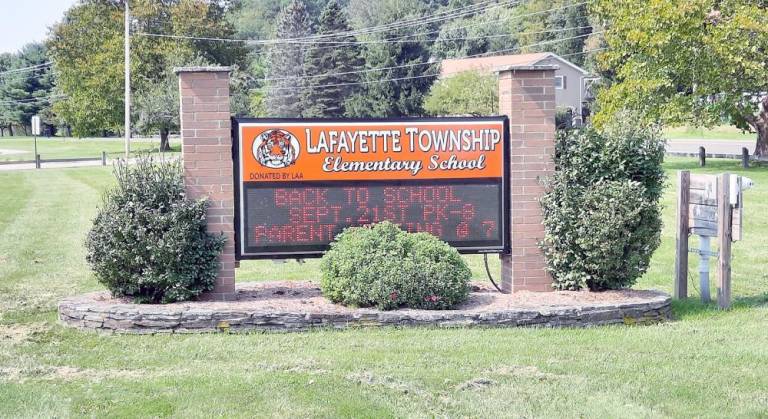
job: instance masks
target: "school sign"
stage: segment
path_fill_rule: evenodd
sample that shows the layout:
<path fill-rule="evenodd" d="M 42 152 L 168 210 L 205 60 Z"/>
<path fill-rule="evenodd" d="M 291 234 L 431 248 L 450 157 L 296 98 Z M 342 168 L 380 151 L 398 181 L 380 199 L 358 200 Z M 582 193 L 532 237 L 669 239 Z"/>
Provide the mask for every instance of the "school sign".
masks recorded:
<path fill-rule="evenodd" d="M 540 180 L 553 172 L 555 98 L 554 93 L 554 65 L 498 68 L 500 109 L 502 116 L 488 117 L 375 119 L 280 119 L 230 118 L 228 67 L 193 67 L 176 69 L 180 87 L 182 147 L 187 195 L 192 198 L 203 197 L 209 199 L 208 232 L 224 234 L 227 238 L 215 287 L 208 299 L 235 298 L 234 270 L 238 259 L 320 257 L 334 237 L 345 228 L 389 220 L 408 230 L 432 233 L 464 253 L 499 253 L 502 261 L 502 286 L 509 290 L 548 291 L 551 283 L 538 245 L 544 234 L 539 197 L 545 192 Z"/>
<path fill-rule="evenodd" d="M 355 120 L 245 119 L 234 120 L 235 133 L 236 235 L 238 258 L 263 258 L 320 256 L 337 234 L 347 227 L 364 225 L 389 220 L 412 232 L 427 232 L 438 236 L 463 252 L 502 252 L 508 249 L 505 218 L 509 208 L 506 198 L 508 171 L 508 126 L 506 117 L 488 118 L 454 118 Z"/>

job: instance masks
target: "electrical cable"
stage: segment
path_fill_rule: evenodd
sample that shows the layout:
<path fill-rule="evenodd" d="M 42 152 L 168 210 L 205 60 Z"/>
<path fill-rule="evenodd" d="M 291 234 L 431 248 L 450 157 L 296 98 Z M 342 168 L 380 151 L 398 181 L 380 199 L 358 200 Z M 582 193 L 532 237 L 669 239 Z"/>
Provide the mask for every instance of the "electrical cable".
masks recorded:
<path fill-rule="evenodd" d="M 371 27 L 357 30 L 315 35 L 305 37 L 289 38 L 277 38 L 260 40 L 254 39 L 242 39 L 207 37 L 198 37 L 186 35 L 177 35 L 161 34 L 145 32 L 136 32 L 135 35 L 143 36 L 210 41 L 233 42 L 244 42 L 250 44 L 265 45 L 293 43 L 304 44 L 331 43 L 337 43 L 341 41 L 316 41 L 319 39 L 342 36 L 355 35 L 365 35 L 380 32 L 385 30 L 400 29 L 406 27 L 423 25 L 429 23 L 437 23 L 463 16 L 448 16 L 444 18 L 436 19 L 437 15 L 430 18 L 414 20 L 413 24 L 403 25 L 406 21 L 394 22 L 390 24 Z M 507 17 L 468 25 L 463 27 L 451 28 L 453 30 L 478 26 L 487 24 L 537 15 L 568 8 L 580 6 L 588 2 L 577 3 L 535 12 Z M 405 35 L 401 37 L 390 40 L 381 40 L 384 41 L 397 41 L 405 38 L 434 33 L 438 33 L 441 31 L 433 31 Z M 521 3 L 520 2 L 509 2 L 509 5 L 517 6 Z M 492 7 L 499 7 L 505 4 L 501 3 Z M 370 29 L 381 29 L 383 30 L 372 31 Z M 354 41 L 356 43 L 366 41 Z M 345 41 L 351 43 L 353 41 Z"/>
<path fill-rule="evenodd" d="M 52 64 L 52 62 L 47 62 L 45 63 L 44 63 L 32 66 L 15 69 L 8 70 L 0 72 L 0 76 L 8 74 L 10 74 L 33 70 L 48 66 Z"/>
<path fill-rule="evenodd" d="M 501 293 L 505 293 L 497 284 L 494 280 L 491 274 L 488 263 L 487 252 L 482 255 L 484 256 L 484 260 L 485 268 L 488 278 L 495 288 Z"/>
<path fill-rule="evenodd" d="M 333 87 L 368 84 L 394 81 L 398 81 L 440 76 L 439 72 L 422 75 L 383 79 L 354 82 L 315 85 L 308 86 L 314 88 Z M 593 32 L 595 33 L 586 34 L 574 37 L 565 38 L 533 44 L 507 49 L 491 51 L 483 53 L 464 56 L 455 58 L 473 58 L 500 52 L 509 52 L 524 48 L 560 42 L 583 37 L 602 32 Z M 266 90 L 273 91 L 296 90 L 304 88 L 303 86 L 284 86 L 274 87 L 266 86 Z M 359 70 L 354 72 L 347 72 L 346 74 L 365 72 L 370 70 Z M 396 66 L 391 68 L 401 68 L 411 66 L 410 64 L 403 66 Z M 460 73 L 465 70 L 443 74 L 446 75 Z M 295 77 L 294 80 L 300 80 L 307 76 Z M 338 74 L 328 73 L 323 76 L 332 76 Z M 588 53 L 592 51 L 586 51 L 579 53 L 582 54 Z"/>
<path fill-rule="evenodd" d="M 432 23 L 438 23 L 453 19 L 458 18 L 499 7 L 506 6 L 516 6 L 520 4 L 520 0 L 510 0 L 505 2 L 492 5 L 485 9 L 474 6 L 466 6 L 475 8 L 469 11 L 458 13 L 462 8 L 451 11 L 447 13 L 439 14 L 426 18 L 422 17 L 401 21 L 397 21 L 387 24 L 347 31 L 337 32 L 325 34 L 318 34 L 304 37 L 288 38 L 277 38 L 260 40 L 254 39 L 240 39 L 208 37 L 199 37 L 180 35 L 172 35 L 143 32 L 136 32 L 135 35 L 197 40 L 210 41 L 235 42 L 243 42 L 260 45 L 283 44 L 323 43 L 322 39 L 331 37 L 364 35 L 408 27 L 416 26 L 420 26 Z"/>

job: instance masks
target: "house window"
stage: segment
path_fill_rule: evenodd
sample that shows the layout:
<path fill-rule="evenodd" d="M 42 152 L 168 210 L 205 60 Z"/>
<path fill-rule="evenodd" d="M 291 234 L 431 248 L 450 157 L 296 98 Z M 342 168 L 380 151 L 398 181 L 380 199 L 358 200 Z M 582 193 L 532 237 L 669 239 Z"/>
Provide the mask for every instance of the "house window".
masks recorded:
<path fill-rule="evenodd" d="M 555 88 L 560 90 L 566 88 L 566 77 L 562 75 L 558 75 L 556 76 L 555 77 Z"/>

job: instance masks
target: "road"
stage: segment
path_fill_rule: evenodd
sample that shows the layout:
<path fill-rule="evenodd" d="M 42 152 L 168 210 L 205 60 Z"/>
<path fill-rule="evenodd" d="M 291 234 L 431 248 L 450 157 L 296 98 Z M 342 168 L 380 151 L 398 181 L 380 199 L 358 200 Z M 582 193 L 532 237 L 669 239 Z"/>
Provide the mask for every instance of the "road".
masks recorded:
<path fill-rule="evenodd" d="M 666 152 L 679 153 L 698 153 L 700 146 L 704 146 L 707 154 L 720 154 L 741 155 L 742 147 L 746 147 L 751 154 L 754 150 L 755 144 L 755 140 L 723 140 L 701 139 L 672 139 L 667 141 Z"/>

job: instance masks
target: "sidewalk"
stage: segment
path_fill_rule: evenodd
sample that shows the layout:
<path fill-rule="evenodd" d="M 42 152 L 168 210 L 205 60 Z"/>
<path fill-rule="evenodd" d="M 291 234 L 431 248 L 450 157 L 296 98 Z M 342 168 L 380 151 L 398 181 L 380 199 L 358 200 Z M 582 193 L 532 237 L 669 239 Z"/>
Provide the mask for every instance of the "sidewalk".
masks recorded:
<path fill-rule="evenodd" d="M 66 168 L 89 167 L 102 166 L 102 162 L 101 159 L 93 159 L 95 160 L 63 162 L 55 161 L 46 162 L 44 159 L 41 165 L 41 169 L 35 169 L 35 162 L 26 162 L 15 164 L 0 164 L 0 171 L 31 170 L 54 169 Z M 105 166 L 111 167 L 115 159 L 107 159 Z M 169 161 L 180 158 L 179 156 L 170 156 L 165 159 Z M 127 161 L 131 163 L 136 160 L 132 158 Z"/>

